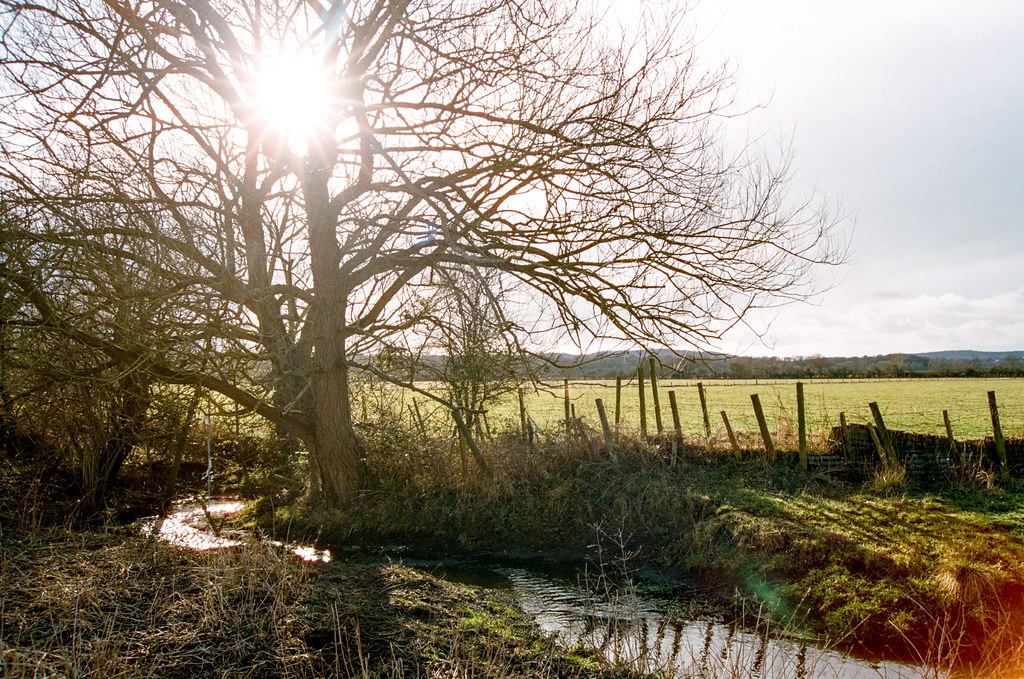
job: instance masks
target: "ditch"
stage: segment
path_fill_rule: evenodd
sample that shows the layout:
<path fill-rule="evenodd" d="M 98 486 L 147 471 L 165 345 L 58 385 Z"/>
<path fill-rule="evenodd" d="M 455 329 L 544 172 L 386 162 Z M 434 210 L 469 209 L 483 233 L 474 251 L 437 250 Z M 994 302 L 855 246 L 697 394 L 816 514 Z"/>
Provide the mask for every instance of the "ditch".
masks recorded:
<path fill-rule="evenodd" d="M 540 562 L 494 558 L 461 558 L 429 559 L 404 557 L 398 549 L 354 557 L 366 566 L 400 562 L 446 581 L 508 596 L 545 633 L 557 639 L 560 646 L 597 652 L 613 665 L 625 665 L 645 673 L 664 673 L 690 677 L 744 677 L 812 679 L 863 679 L 879 677 L 898 679 L 924 676 L 927 668 L 884 659 L 861 659 L 809 639 L 771 630 L 756 632 L 742 626 L 710 620 L 680 620 L 663 612 L 672 606 L 669 598 L 639 593 L 636 584 L 571 564 L 548 565 Z M 242 503 L 232 499 L 215 499 L 204 505 L 196 501 L 176 506 L 162 521 L 152 516 L 136 523 L 145 533 L 156 533 L 168 543 L 199 550 L 241 547 L 247 536 L 228 526 L 231 516 L 242 510 Z M 274 543 L 308 562 L 330 562 L 330 553 L 307 545 Z"/>

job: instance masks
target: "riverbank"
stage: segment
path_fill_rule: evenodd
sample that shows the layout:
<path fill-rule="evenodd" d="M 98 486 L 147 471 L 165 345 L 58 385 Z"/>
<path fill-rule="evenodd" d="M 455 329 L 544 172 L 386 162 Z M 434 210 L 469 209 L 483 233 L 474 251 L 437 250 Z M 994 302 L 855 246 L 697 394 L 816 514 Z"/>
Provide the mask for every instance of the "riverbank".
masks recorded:
<path fill-rule="evenodd" d="M 690 447 L 672 454 L 668 446 L 638 442 L 610 457 L 601 449 L 552 447 L 530 451 L 504 440 L 485 451 L 494 468 L 493 480 L 411 445 L 405 448 L 392 441 L 367 453 L 372 482 L 348 510 L 327 514 L 312 508 L 263 506 L 261 521 L 336 546 L 400 545 L 433 553 L 533 554 L 561 560 L 583 558 L 621 561 L 636 570 L 656 571 L 677 586 L 679 600 L 689 607 L 697 599 L 735 617 L 753 611 L 789 628 L 867 652 L 932 664 L 1007 660 L 1017 664 L 1024 655 L 1019 631 L 1024 624 L 1024 494 L 1018 486 L 990 487 L 986 476 L 951 479 L 935 490 L 915 489 L 898 469 L 887 470 L 865 485 L 805 472 L 785 460 L 744 459 Z"/>
<path fill-rule="evenodd" d="M 308 564 L 266 542 L 249 541 L 230 549 L 198 551 L 168 545 L 127 528 L 108 531 L 40 530 L 28 535 L 2 530 L 0 542 L 0 639 L 2 676 L 9 678 L 65 676 L 140 677 L 309 677 L 372 676 L 575 677 L 587 679 L 610 676 L 596 655 L 559 649 L 503 598 L 434 578 L 427 573 L 394 564 L 363 566 L 342 562 Z"/>

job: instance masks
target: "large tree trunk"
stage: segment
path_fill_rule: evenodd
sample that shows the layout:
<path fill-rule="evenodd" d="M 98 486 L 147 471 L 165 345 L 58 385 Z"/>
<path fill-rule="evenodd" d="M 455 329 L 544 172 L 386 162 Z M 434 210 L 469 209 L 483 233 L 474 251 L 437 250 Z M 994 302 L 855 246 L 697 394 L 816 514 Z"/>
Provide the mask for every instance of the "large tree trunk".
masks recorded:
<path fill-rule="evenodd" d="M 336 331 L 326 333 L 325 341 L 318 344 L 315 362 L 317 366 L 313 380 L 315 439 L 310 446 L 311 462 L 319 481 L 320 499 L 329 507 L 338 507 L 350 500 L 359 488 L 359 463 L 362 451 L 353 426 L 350 406 L 347 367 L 344 362 L 345 356 L 344 342 Z"/>
<path fill-rule="evenodd" d="M 331 207 L 327 187 L 337 150 L 321 139 L 313 147 L 323 151 L 322 156 L 314 151 L 307 159 L 302 179 L 310 239 L 310 262 L 317 300 L 310 312 L 310 322 L 314 324 L 315 336 L 313 344 L 313 408 L 315 439 L 310 447 L 311 460 L 318 481 L 322 501 L 329 507 L 339 507 L 351 499 L 359 487 L 359 462 L 361 451 L 353 426 L 350 406 L 346 346 L 346 289 L 340 271 L 341 254 L 336 231 L 337 215 Z"/>

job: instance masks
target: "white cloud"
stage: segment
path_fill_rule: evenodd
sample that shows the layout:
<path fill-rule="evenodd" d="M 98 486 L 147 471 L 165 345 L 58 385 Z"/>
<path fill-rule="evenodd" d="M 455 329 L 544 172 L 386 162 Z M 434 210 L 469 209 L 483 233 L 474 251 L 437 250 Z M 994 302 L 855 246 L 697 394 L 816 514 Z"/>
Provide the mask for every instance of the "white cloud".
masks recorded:
<path fill-rule="evenodd" d="M 804 355 L 816 353 L 853 355 L 971 348 L 981 350 L 1024 349 L 1024 291 L 1019 274 L 1024 257 L 1024 128 L 1024 45 L 1019 35 L 1024 3 L 1004 0 L 975 4 L 944 0 L 923 4 L 909 0 L 867 0 L 857 3 L 823 3 L 812 0 L 705 0 L 700 7 L 714 48 L 738 59 L 738 77 L 744 102 L 772 100 L 750 120 L 752 134 L 781 130 L 792 134 L 795 153 L 795 188 L 814 185 L 856 217 L 852 260 L 841 270 L 842 283 L 822 298 L 820 306 L 795 305 L 779 310 L 764 347 L 751 332 L 733 332 L 721 349 L 746 354 Z M 763 327 L 769 313 L 752 322 Z"/>
<path fill-rule="evenodd" d="M 805 305 L 791 306 L 779 311 L 766 338 L 770 346 L 754 342 L 750 333 L 736 333 L 722 348 L 727 351 L 752 355 L 766 354 L 789 356 L 820 354 L 829 355 L 869 355 L 902 352 L 906 353 L 960 349 L 989 350 L 1024 350 L 1024 287 L 1013 291 L 985 297 L 972 298 L 950 293 L 942 294 L 892 295 L 887 298 L 872 296 L 856 301 L 829 302 L 819 307 Z"/>

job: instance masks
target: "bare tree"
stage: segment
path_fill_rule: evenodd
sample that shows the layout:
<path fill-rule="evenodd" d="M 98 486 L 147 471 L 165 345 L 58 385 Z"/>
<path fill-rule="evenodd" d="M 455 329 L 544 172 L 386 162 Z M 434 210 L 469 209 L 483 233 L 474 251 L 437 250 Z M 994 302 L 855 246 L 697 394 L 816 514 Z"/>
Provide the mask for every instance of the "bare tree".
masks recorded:
<path fill-rule="evenodd" d="M 35 223 L 4 235 L 26 250 L 48 243 L 99 254 L 76 267 L 145 269 L 147 286 L 137 293 L 165 314 L 149 331 L 119 338 L 110 313 L 62 315 L 49 302 L 46 282 L 18 281 L 42 323 L 125 364 L 142 364 L 159 381 L 202 385 L 255 410 L 306 444 L 327 504 L 340 504 L 357 491 L 359 447 L 350 415 L 349 375 L 378 349 L 421 331 L 432 315 L 423 310 L 444 268 L 492 273 L 529 306 L 529 321 L 501 326 L 515 342 L 558 335 L 579 345 L 608 338 L 652 346 L 705 346 L 750 309 L 806 296 L 812 265 L 837 261 L 827 214 L 786 197 L 787 168 L 748 152 L 732 154 L 724 143 L 719 122 L 732 113 L 728 75 L 700 65 L 682 4 L 623 37 L 574 3 L 542 0 L 350 0 L 274 2 L 227 0 L 3 0 L 2 165 L 10 198 L 34 210 Z M 85 296 L 82 308 L 111 306 L 111 298 Z M 108 215 L 99 225 L 89 215 L 98 208 Z M 218 355 L 201 357 L 210 342 Z"/>
<path fill-rule="evenodd" d="M 410 338 L 424 352 L 419 373 L 420 378 L 441 383 L 448 401 L 465 409 L 466 425 L 481 430 L 480 417 L 491 403 L 515 389 L 531 371 L 524 352 L 507 330 L 510 320 L 505 306 L 507 292 L 501 288 L 500 273 L 494 270 L 467 270 L 454 268 L 439 272 L 436 292 L 424 303 L 422 328 L 429 334 Z"/>
<path fill-rule="evenodd" d="M 0 394 L 2 398 L 0 422 L 23 441 L 30 438 L 49 468 L 61 468 L 73 473 L 80 500 L 76 511 L 89 517 L 105 507 L 106 496 L 133 448 L 145 437 L 152 403 L 151 376 L 143 365 L 115 360 L 91 344 L 80 342 L 50 326 L 57 318 L 86 334 L 99 318 L 112 343 L 119 344 L 132 335 L 144 333 L 153 319 L 139 291 L 145 287 L 143 282 L 122 269 L 104 269 L 85 262 L 98 254 L 94 248 L 67 248 L 56 239 L 47 243 L 46 236 L 52 234 L 41 221 L 32 232 L 39 239 L 28 249 L 17 236 L 28 231 L 24 224 L 29 218 L 0 199 L 0 218 L 6 226 L 0 233 L 0 257 L 3 261 L 3 284 L 0 288 Z M 95 298 L 87 303 L 81 296 Z M 92 213 L 98 222 L 103 216 Z"/>

